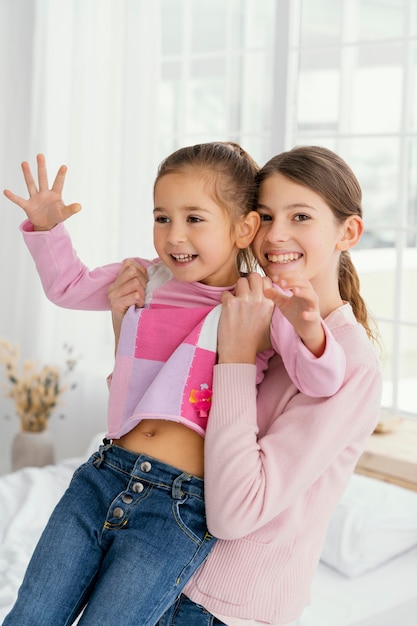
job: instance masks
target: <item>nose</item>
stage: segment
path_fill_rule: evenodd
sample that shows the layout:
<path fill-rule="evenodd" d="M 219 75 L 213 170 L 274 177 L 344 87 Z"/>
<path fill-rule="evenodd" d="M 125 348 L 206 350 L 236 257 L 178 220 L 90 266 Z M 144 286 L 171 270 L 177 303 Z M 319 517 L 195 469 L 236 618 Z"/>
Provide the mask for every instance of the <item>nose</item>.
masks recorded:
<path fill-rule="evenodd" d="M 176 245 L 180 243 L 184 243 L 187 239 L 184 224 L 180 222 L 171 222 L 169 229 L 167 241 L 171 244 Z"/>
<path fill-rule="evenodd" d="M 282 220 L 274 219 L 271 224 L 266 234 L 266 240 L 270 242 L 284 242 L 290 239 L 290 234 L 286 222 Z"/>

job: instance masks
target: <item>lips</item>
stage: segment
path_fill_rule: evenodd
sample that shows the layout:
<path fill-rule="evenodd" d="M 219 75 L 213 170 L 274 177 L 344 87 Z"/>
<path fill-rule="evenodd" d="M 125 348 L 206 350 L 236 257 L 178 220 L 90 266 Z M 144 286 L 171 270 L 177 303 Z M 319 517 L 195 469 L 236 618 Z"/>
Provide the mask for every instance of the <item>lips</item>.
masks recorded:
<path fill-rule="evenodd" d="M 280 254 L 272 253 L 268 253 L 265 255 L 267 259 L 270 263 L 283 263 L 283 264 L 292 262 L 296 261 L 302 257 L 301 253 L 290 252 L 292 253 L 278 253 Z"/>

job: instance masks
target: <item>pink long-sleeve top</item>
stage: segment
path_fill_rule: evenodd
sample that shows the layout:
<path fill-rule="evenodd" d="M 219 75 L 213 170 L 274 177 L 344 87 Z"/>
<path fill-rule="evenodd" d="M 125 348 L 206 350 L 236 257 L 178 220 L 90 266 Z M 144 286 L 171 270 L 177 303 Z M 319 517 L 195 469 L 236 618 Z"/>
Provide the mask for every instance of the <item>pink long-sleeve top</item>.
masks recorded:
<path fill-rule="evenodd" d="M 199 411 L 190 402 L 190 391 L 200 393 L 200 387 L 211 388 L 217 336 L 217 328 L 212 324 L 212 335 L 207 343 L 201 328 L 208 333 L 205 318 L 209 312 L 220 303 L 224 290 L 232 290 L 233 286 L 223 288 L 177 281 L 159 259 L 151 261 L 135 259 L 147 268 L 149 278 L 144 309 L 140 310 L 131 307 L 124 317 L 110 391 L 108 419 L 108 438 L 117 438 L 128 432 L 142 419 L 151 417 L 181 421 L 204 436 L 208 413 Z M 107 290 L 120 271 L 121 263 L 107 265 L 90 271 L 77 256 L 68 233 L 62 223 L 49 231 L 34 232 L 31 222 L 25 221 L 21 227 L 24 239 L 35 261 L 47 297 L 56 304 L 68 308 L 91 310 L 109 310 Z M 327 396 L 333 394 L 342 383 L 345 367 L 344 351 L 323 322 L 327 345 L 322 356 L 318 359 L 306 348 L 292 326 L 276 308 L 271 323 L 271 342 L 274 350 L 281 355 L 295 385 L 305 393 L 315 396 Z M 258 356 L 258 384 L 262 379 L 272 350 Z M 179 307 L 182 311 L 180 316 L 177 311 Z M 154 378 L 157 382 L 151 387 Z"/>
<path fill-rule="evenodd" d="M 299 392 L 291 381 L 279 355 L 271 359 L 264 379 L 256 393 L 256 367 L 246 364 L 223 364 L 214 366 L 213 401 L 205 439 L 205 496 L 208 527 L 220 539 L 207 559 L 188 584 L 185 591 L 191 599 L 219 615 L 254 619 L 274 624 L 285 624 L 298 618 L 309 601 L 312 578 L 318 562 L 329 518 L 344 490 L 367 440 L 378 419 L 382 381 L 379 360 L 363 328 L 355 320 L 350 305 L 346 304 L 326 318 L 326 323 L 346 354 L 346 374 L 340 390 L 331 398 L 311 398 Z"/>

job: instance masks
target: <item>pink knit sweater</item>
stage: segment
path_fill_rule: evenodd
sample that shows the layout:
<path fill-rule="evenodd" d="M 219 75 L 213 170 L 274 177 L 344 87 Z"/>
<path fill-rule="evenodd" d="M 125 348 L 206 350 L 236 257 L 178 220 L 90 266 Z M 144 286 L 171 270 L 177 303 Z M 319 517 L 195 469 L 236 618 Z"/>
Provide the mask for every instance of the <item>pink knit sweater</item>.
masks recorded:
<path fill-rule="evenodd" d="M 255 386 L 256 367 L 248 364 L 225 364 L 214 367 L 213 402 L 206 434 L 205 453 L 205 492 L 208 527 L 214 535 L 228 541 L 218 541 L 209 557 L 186 587 L 186 593 L 192 600 L 219 614 L 261 620 L 275 624 L 284 624 L 298 618 L 309 601 L 311 582 L 318 562 L 329 518 L 344 490 L 367 439 L 378 419 L 382 382 L 379 362 L 362 326 L 356 323 L 350 306 L 346 304 L 325 319 L 335 337 L 344 347 L 347 358 L 345 381 L 338 393 L 327 399 L 312 398 L 298 392 L 288 377 L 280 357 L 274 356 L 256 397 Z"/>

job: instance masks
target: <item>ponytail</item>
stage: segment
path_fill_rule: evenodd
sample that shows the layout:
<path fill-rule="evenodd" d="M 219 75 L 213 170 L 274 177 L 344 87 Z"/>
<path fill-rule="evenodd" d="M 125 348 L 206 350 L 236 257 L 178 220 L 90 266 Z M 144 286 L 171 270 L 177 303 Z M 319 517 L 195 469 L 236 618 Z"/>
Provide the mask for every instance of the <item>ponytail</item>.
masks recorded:
<path fill-rule="evenodd" d="M 372 341 L 378 342 L 378 332 L 372 328 L 376 326 L 371 317 L 367 309 L 365 302 L 360 293 L 360 282 L 358 274 L 348 251 L 342 251 L 339 263 L 339 272 L 338 281 L 341 298 L 345 301 L 349 302 L 351 306 L 356 319 L 365 329 L 368 336 Z"/>

